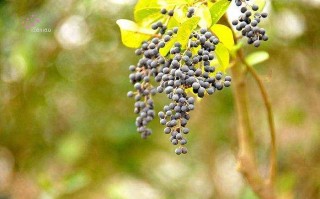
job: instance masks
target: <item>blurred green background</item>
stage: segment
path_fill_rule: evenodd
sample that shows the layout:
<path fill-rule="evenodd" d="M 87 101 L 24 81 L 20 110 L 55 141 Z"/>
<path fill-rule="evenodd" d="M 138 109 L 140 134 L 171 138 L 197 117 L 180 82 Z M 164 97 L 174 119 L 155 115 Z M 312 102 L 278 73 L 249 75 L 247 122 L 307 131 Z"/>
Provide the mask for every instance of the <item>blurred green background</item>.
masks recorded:
<path fill-rule="evenodd" d="M 170 144 L 157 119 L 150 124 L 154 134 L 147 140 L 142 140 L 135 129 L 135 117 L 132 99 L 127 99 L 126 94 L 131 88 L 128 78 L 128 65 L 136 63 L 137 58 L 132 50 L 121 45 L 119 29 L 114 22 L 120 18 L 132 19 L 135 0 L 0 0 L 0 199 L 134 199 L 235 199 L 252 199 L 257 198 L 236 170 L 237 139 L 235 111 L 231 89 L 227 89 L 197 103 L 189 124 L 191 131 L 188 137 L 188 155 L 178 156 L 174 154 L 175 147 Z M 261 75 L 271 97 L 275 116 L 279 151 L 278 155 L 279 171 L 276 188 L 281 198 L 314 199 L 320 198 L 320 51 L 319 0 L 279 0 L 268 3 L 266 8 L 271 14 L 264 26 L 269 32 L 270 41 L 263 43 L 262 48 L 270 53 L 270 60 L 256 67 Z M 253 79 L 248 77 L 251 116 L 256 135 L 257 155 L 262 173 L 266 175 L 268 162 L 269 137 L 265 111 L 259 91 Z M 39 28 L 50 28 L 51 32 L 34 32 L 25 29 L 23 23 L 33 15 L 40 19 Z M 156 111 L 169 101 L 163 96 L 157 96 Z M 247 46 L 246 52 L 257 50 Z"/>

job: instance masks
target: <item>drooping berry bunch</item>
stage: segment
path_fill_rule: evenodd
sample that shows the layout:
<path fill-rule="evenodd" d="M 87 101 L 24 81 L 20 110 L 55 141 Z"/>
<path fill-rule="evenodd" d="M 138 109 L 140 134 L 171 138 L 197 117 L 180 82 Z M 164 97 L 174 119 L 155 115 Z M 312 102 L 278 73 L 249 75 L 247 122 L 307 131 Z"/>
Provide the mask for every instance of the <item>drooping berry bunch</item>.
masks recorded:
<path fill-rule="evenodd" d="M 156 90 L 152 86 L 150 83 L 150 72 L 152 71 L 147 70 L 143 67 L 141 67 L 145 60 L 140 60 L 142 61 L 138 63 L 137 67 L 133 65 L 129 66 L 129 70 L 133 72 L 129 76 L 131 84 L 134 84 L 135 92 L 129 91 L 127 94 L 128 97 L 134 97 L 136 101 L 135 105 L 134 112 L 139 115 L 136 120 L 137 131 L 141 133 L 141 138 L 145 138 L 152 133 L 151 129 L 147 128 L 147 124 L 154 119 L 155 115 L 154 107 L 154 103 L 151 96 L 156 94 Z"/>
<path fill-rule="evenodd" d="M 235 0 L 236 5 L 240 8 L 241 14 L 238 19 L 232 21 L 232 23 L 236 28 L 236 30 L 241 31 L 242 35 L 248 38 L 247 39 L 248 44 L 252 44 L 256 47 L 260 47 L 261 41 L 267 41 L 268 39 L 265 29 L 259 27 L 258 25 L 261 21 L 262 18 L 265 18 L 269 15 L 265 12 L 261 13 L 258 12 L 259 8 L 256 4 L 249 5 L 248 0 Z"/>
<path fill-rule="evenodd" d="M 134 85 L 135 91 L 128 91 L 128 97 L 134 97 L 136 101 L 134 112 L 139 115 L 136 120 L 137 131 L 141 133 L 142 139 L 152 134 L 152 130 L 147 128 L 147 124 L 155 117 L 154 106 L 152 96 L 158 93 L 164 93 L 172 102 L 164 106 L 163 110 L 158 113 L 160 120 L 160 124 L 164 125 L 164 134 L 170 134 L 170 140 L 173 145 L 179 145 L 174 152 L 179 155 L 187 153 L 187 148 L 184 146 L 187 142 L 185 135 L 189 133 L 189 129 L 186 126 L 190 117 L 190 111 L 194 110 L 195 100 L 191 95 L 197 95 L 197 97 L 202 98 L 207 94 L 212 95 L 216 90 L 220 90 L 231 85 L 231 77 L 227 76 L 223 79 L 223 72 L 216 71 L 216 67 L 211 64 L 215 57 L 215 51 L 216 47 L 219 43 L 219 39 L 206 29 L 197 29 L 190 34 L 185 36 L 189 37 L 188 45 L 184 46 L 178 41 L 174 43 L 167 56 L 162 56 L 159 51 L 167 45 L 175 36 L 180 30 L 176 27 L 171 30 L 167 30 L 166 26 L 160 22 L 152 23 L 152 29 L 157 30 L 157 36 L 148 41 L 144 42 L 135 52 L 137 56 L 142 56 L 136 66 L 130 66 L 129 69 L 132 72 L 129 77 L 132 84 Z M 151 83 L 151 76 L 159 85 L 155 88 Z M 188 16 L 193 17 L 194 9 L 189 9 Z M 162 8 L 161 13 L 166 14 L 166 10 Z"/>

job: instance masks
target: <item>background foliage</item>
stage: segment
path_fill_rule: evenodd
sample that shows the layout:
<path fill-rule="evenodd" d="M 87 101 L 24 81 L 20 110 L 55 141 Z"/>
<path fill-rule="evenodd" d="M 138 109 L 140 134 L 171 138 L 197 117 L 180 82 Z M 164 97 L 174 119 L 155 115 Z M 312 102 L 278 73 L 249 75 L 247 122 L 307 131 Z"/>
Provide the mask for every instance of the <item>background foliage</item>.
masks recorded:
<path fill-rule="evenodd" d="M 132 9 L 136 1 L 96 0 L 92 1 L 82 0 L 50 0 L 10 1 L 0 0 L 0 199 L 69 198 L 155 199 L 172 198 L 246 198 L 256 198 L 236 170 L 235 156 L 237 149 L 235 126 L 235 115 L 231 88 L 199 102 L 190 122 L 189 153 L 185 156 L 176 156 L 173 152 L 174 148 L 168 143 L 160 125 L 155 120 L 151 125 L 154 133 L 147 141 L 141 140 L 134 127 L 133 101 L 125 97 L 130 87 L 127 66 L 138 61 L 133 52 L 122 45 L 119 30 L 115 22 L 119 18 L 133 19 Z M 278 159 L 279 171 L 277 182 L 277 190 L 283 198 L 320 198 L 320 172 L 319 168 L 320 136 L 320 77 L 318 64 L 320 60 L 319 37 L 320 30 L 318 24 L 320 5 L 317 0 L 299 1 L 279 0 L 267 3 L 266 9 L 270 9 L 270 17 L 264 25 L 269 32 L 270 41 L 263 43 L 262 48 L 270 53 L 269 61 L 256 66 L 263 78 L 273 102 L 279 149 Z M 250 109 L 256 135 L 257 153 L 261 165 L 261 172 L 266 172 L 267 168 L 269 139 L 265 113 L 262 109 L 260 94 L 250 77 Z M 39 27 L 52 29 L 52 33 L 36 33 L 25 30 L 22 24 L 32 13 L 41 19 Z M 162 107 L 166 99 L 158 96 L 157 107 Z M 246 47 L 248 52 L 255 50 L 251 47 Z"/>

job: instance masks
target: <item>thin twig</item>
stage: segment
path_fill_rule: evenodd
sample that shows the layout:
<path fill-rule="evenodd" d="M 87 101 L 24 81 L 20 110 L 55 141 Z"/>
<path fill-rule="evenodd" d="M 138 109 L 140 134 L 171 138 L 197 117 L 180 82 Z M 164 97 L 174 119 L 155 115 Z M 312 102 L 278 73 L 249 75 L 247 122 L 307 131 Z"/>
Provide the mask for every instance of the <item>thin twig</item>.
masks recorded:
<path fill-rule="evenodd" d="M 238 56 L 241 61 L 246 67 L 248 71 L 253 77 L 257 83 L 262 96 L 267 111 L 269 128 L 270 128 L 271 145 L 270 162 L 270 171 L 269 176 L 268 183 L 271 183 L 273 185 L 275 180 L 277 167 L 276 155 L 277 151 L 276 144 L 276 137 L 274 120 L 271 103 L 265 87 L 264 86 L 261 79 L 255 70 L 245 59 L 243 55 L 242 51 L 239 51 Z"/>

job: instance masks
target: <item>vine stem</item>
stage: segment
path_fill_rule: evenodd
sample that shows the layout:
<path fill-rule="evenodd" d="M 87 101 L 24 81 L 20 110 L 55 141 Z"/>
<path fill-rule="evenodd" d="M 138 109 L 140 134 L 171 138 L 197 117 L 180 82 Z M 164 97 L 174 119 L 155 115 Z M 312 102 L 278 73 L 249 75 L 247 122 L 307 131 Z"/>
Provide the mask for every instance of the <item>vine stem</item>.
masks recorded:
<path fill-rule="evenodd" d="M 243 175 L 253 190 L 260 198 L 267 199 L 275 199 L 276 197 L 274 185 L 277 167 L 276 160 L 276 136 L 271 104 L 265 88 L 259 76 L 250 64 L 245 59 L 243 50 L 241 49 L 237 51 L 235 58 L 240 61 L 231 68 L 231 72 L 234 77 L 234 84 L 233 89 L 237 111 L 238 123 L 237 121 L 239 147 L 238 158 L 238 169 Z M 270 130 L 271 143 L 270 162 L 270 171 L 267 180 L 263 179 L 259 172 L 255 156 L 254 135 L 251 127 L 248 108 L 247 93 L 246 75 L 247 71 L 251 74 L 255 80 L 262 95 L 268 116 L 268 123 Z M 226 15 L 223 16 L 224 21 L 231 30 L 232 28 Z M 234 31 L 232 31 L 236 45 L 237 43 L 237 37 Z"/>
<path fill-rule="evenodd" d="M 273 185 L 275 181 L 277 167 L 276 154 L 277 154 L 276 137 L 275 127 L 273 113 L 271 103 L 265 87 L 263 84 L 261 79 L 254 68 L 245 60 L 244 56 L 242 51 L 239 51 L 238 56 L 243 64 L 245 65 L 248 72 L 252 75 L 256 82 L 258 86 L 262 96 L 267 112 L 269 128 L 270 128 L 271 145 L 270 160 L 270 167 L 268 183 L 272 184 Z"/>

